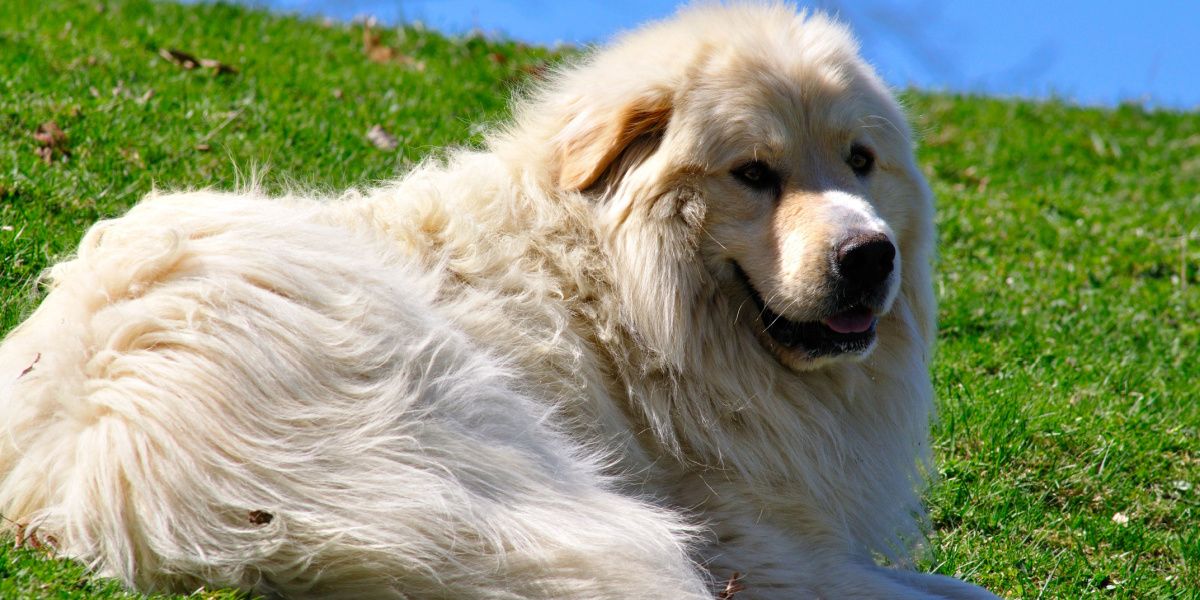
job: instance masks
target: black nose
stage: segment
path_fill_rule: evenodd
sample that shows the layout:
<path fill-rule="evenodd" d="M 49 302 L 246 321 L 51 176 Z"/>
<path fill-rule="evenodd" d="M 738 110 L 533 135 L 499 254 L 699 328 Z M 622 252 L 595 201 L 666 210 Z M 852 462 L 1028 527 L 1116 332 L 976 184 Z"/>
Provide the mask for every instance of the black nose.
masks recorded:
<path fill-rule="evenodd" d="M 837 250 L 837 270 L 849 288 L 867 291 L 877 287 L 883 283 L 892 272 L 896 249 L 887 236 L 881 233 L 867 233 L 853 236 L 843 242 Z"/>

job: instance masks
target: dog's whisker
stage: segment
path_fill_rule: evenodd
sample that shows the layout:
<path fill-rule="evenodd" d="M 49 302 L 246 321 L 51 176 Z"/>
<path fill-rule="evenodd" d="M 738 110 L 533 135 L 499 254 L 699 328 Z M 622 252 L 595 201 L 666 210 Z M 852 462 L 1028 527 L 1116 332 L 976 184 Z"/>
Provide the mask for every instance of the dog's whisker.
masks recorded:
<path fill-rule="evenodd" d="M 716 238 L 706 229 L 703 229 L 705 235 L 724 250 L 728 251 L 728 247 L 726 246 Z"/>
<path fill-rule="evenodd" d="M 865 124 L 866 121 L 881 121 L 883 126 L 891 130 L 900 137 L 907 137 L 903 130 L 898 126 L 889 118 L 885 116 L 876 114 L 865 115 L 861 120 L 864 124 L 864 127 L 868 127 L 872 128 L 879 127 L 879 125 L 871 124 L 869 125 Z"/>
<path fill-rule="evenodd" d="M 735 310 L 734 319 L 733 319 L 735 323 L 740 322 L 740 313 L 742 309 L 748 301 L 748 299 L 742 299 Z"/>

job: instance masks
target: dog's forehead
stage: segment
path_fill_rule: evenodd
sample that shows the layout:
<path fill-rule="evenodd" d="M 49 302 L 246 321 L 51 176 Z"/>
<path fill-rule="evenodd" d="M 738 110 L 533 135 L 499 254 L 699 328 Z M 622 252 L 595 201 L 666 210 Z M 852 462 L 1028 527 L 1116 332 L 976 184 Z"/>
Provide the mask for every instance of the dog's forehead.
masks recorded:
<path fill-rule="evenodd" d="M 671 90 L 672 117 L 667 131 L 674 136 L 680 159 L 716 166 L 725 161 L 754 157 L 789 156 L 804 148 L 815 148 L 818 141 L 825 152 L 844 151 L 855 141 L 867 143 L 884 154 L 904 154 L 910 146 L 904 115 L 872 68 L 859 57 L 858 46 L 849 30 L 836 20 L 820 14 L 795 12 L 785 5 L 737 4 L 721 8 L 699 7 L 684 10 L 677 18 L 634 32 L 597 56 L 598 73 L 619 73 L 635 90 L 642 81 L 653 81 L 652 90 Z"/>
<path fill-rule="evenodd" d="M 743 153 L 749 148 L 764 154 L 790 154 L 819 140 L 832 147 L 863 137 L 902 135 L 902 129 L 892 128 L 873 131 L 881 120 L 889 122 L 895 118 L 890 99 L 865 81 L 855 64 L 803 61 L 780 57 L 747 57 L 734 55 L 736 60 L 716 68 L 695 87 L 683 110 L 693 112 L 697 123 L 720 123 L 720 127 L 704 127 L 702 146 L 723 153 Z"/>

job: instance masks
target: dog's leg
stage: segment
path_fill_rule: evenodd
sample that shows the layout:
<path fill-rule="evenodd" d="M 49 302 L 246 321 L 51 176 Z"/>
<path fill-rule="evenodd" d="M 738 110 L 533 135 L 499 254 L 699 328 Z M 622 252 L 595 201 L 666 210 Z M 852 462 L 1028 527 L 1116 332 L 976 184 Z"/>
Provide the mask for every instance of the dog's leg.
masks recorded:
<path fill-rule="evenodd" d="M 885 574 L 895 580 L 915 588 L 952 600 L 998 600 L 997 596 L 982 588 L 961 580 L 942 575 L 893 569 L 882 569 Z"/>
<path fill-rule="evenodd" d="M 545 406 L 516 392 L 506 365 L 485 354 L 438 312 L 436 282 L 382 246 L 322 223 L 317 209 L 206 194 L 155 199 L 87 234 L 78 257 L 55 268 L 53 288 L 39 310 L 0 346 L 0 513 L 72 556 L 144 590 L 190 590 L 201 584 L 238 587 L 293 597 L 515 598 L 711 598 L 686 555 L 686 529 L 671 512 L 614 492 L 584 451 L 553 429 L 554 416 Z"/>
<path fill-rule="evenodd" d="M 989 595 L 971 596 L 958 593 L 964 590 L 983 590 L 948 578 L 925 575 L 877 566 L 868 557 L 848 550 L 848 544 L 834 531 L 814 525 L 808 528 L 812 531 L 825 530 L 826 534 L 799 535 L 792 529 L 784 530 L 760 514 L 748 515 L 743 507 L 749 502 L 735 490 L 714 483 L 710 489 L 720 498 L 709 497 L 706 514 L 711 517 L 712 543 L 702 551 L 703 563 L 714 579 L 721 580 L 736 572 L 742 575 L 739 582 L 744 589 L 733 596 L 738 600 L 832 599 L 891 600 L 947 600 L 951 598 L 995 598 Z"/>
<path fill-rule="evenodd" d="M 826 553 L 810 545 L 798 545 L 791 542 L 775 543 L 764 537 L 751 544 L 727 544 L 710 554 L 704 564 L 715 579 L 738 573 L 743 590 L 733 596 L 738 600 L 838 599 L 873 600 L 947 600 L 956 596 L 943 596 L 939 590 L 924 588 L 888 577 L 887 569 L 863 562 L 859 557 L 843 556 L 833 552 Z"/>

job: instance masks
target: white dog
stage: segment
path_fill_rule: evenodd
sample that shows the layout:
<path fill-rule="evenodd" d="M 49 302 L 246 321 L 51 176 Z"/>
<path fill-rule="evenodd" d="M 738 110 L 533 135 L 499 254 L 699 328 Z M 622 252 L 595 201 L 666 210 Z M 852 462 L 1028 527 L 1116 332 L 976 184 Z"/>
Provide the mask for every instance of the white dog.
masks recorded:
<path fill-rule="evenodd" d="M 782 6 L 699 7 L 634 33 L 564 71 L 516 108 L 515 123 L 490 137 L 485 151 L 458 151 L 383 188 L 330 201 L 202 192 L 154 196 L 86 234 L 75 257 L 52 268 L 45 302 L 0 346 L 0 510 L 20 531 L 140 590 L 190 590 L 199 585 L 232 586 L 292 597 L 515 598 L 713 598 L 737 572 L 736 598 L 993 598 L 971 584 L 902 568 L 923 531 L 919 497 L 929 453 L 932 203 L 914 161 L 904 117 L 843 26 Z"/>

